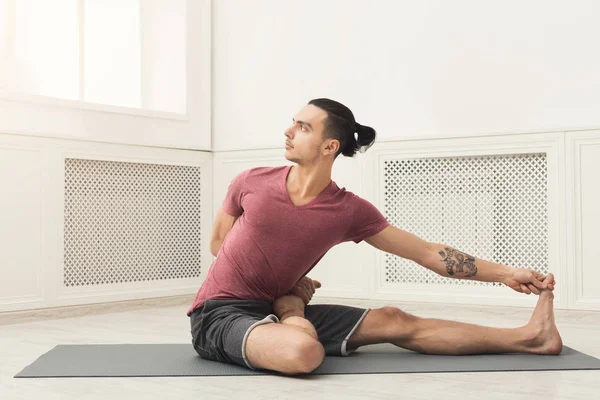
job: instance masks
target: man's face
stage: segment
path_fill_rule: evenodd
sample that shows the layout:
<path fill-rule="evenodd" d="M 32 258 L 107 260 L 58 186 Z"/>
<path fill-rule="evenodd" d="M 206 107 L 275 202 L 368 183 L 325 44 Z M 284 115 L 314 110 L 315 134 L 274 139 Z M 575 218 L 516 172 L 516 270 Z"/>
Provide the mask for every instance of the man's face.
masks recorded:
<path fill-rule="evenodd" d="M 324 110 L 312 105 L 307 105 L 296 114 L 293 119 L 293 124 L 285 131 L 284 135 L 286 136 L 285 157 L 289 160 L 297 163 L 306 162 L 310 163 L 316 161 L 323 153 L 324 147 L 328 144 L 323 139 L 324 123 L 328 114 Z"/>

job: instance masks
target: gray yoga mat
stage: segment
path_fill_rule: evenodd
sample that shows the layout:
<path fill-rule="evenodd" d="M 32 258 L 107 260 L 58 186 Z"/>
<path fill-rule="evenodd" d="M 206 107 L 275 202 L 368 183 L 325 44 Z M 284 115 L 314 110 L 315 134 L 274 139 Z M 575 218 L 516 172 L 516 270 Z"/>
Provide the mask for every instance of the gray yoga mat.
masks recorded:
<path fill-rule="evenodd" d="M 239 366 L 205 360 L 199 357 L 190 344 L 101 344 L 99 345 L 58 345 L 18 373 L 14 378 L 39 377 L 145 377 L 168 376 L 215 376 L 272 374 L 272 372 L 250 370 Z M 600 369 L 600 359 L 579 352 L 565 346 L 560 356 L 546 356 L 519 354 L 448 356 L 425 355 L 404 350 L 388 344 L 364 346 L 347 357 L 327 357 L 323 363 L 313 374 L 415 373 L 438 372 L 515 371 L 548 370 L 573 370 Z"/>

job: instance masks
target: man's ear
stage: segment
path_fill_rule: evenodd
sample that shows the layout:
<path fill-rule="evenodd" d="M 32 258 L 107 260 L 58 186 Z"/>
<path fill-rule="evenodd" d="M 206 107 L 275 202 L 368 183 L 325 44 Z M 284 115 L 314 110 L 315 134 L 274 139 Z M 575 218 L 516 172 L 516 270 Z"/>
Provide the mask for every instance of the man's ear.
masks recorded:
<path fill-rule="evenodd" d="M 326 149 L 328 153 L 335 154 L 339 149 L 340 143 L 338 140 L 334 139 L 332 141 L 331 139 L 325 148 Z"/>

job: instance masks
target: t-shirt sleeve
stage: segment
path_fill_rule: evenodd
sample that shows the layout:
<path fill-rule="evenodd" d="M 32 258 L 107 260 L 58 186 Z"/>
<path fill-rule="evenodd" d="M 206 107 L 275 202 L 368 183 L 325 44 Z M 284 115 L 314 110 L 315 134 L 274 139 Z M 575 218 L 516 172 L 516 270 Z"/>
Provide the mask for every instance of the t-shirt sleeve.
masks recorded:
<path fill-rule="evenodd" d="M 249 170 L 246 170 L 237 175 L 231 182 L 229 186 L 225 197 L 223 201 L 222 206 L 223 210 L 228 214 L 234 217 L 238 217 L 242 215 L 243 211 L 242 203 L 242 199 L 245 192 L 245 183 Z"/>
<path fill-rule="evenodd" d="M 391 225 L 379 210 L 372 204 L 366 200 L 354 195 L 353 201 L 355 204 L 351 224 L 347 233 L 345 241 L 354 241 L 355 243 L 359 243 L 363 240 L 380 232 L 387 227 Z"/>

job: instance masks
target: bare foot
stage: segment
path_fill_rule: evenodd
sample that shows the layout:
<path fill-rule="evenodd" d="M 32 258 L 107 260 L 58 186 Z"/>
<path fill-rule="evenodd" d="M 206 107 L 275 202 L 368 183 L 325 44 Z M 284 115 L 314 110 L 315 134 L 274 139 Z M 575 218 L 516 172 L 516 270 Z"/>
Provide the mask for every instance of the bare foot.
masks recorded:
<path fill-rule="evenodd" d="M 531 338 L 528 342 L 528 348 L 529 352 L 537 354 L 552 355 L 560 354 L 563 346 L 561 337 L 555 324 L 553 305 L 554 295 L 552 291 L 548 290 L 542 290 L 539 296 L 538 302 L 526 328 L 531 334 Z"/>

